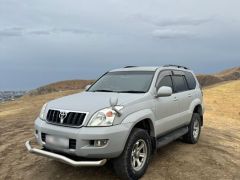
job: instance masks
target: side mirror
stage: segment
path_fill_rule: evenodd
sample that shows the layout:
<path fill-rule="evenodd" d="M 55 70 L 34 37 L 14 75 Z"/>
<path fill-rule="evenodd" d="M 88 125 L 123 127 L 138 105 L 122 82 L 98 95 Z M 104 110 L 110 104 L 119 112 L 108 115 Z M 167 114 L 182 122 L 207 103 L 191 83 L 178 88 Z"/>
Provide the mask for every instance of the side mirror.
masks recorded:
<path fill-rule="evenodd" d="M 85 91 L 86 91 L 90 88 L 91 84 L 90 84 L 85 87 Z"/>
<path fill-rule="evenodd" d="M 158 91 L 157 92 L 156 98 L 157 97 L 164 97 L 171 96 L 173 92 L 172 93 L 172 88 L 167 86 L 164 86 L 160 87 Z"/>

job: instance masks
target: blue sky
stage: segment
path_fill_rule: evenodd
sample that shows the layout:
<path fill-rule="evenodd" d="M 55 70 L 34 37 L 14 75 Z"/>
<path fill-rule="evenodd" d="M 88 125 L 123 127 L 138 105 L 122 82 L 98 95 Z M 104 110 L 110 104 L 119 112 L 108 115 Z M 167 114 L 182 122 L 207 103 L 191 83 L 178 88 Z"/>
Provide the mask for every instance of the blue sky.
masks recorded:
<path fill-rule="evenodd" d="M 107 0 L 103 1 L 95 0 L 21 0 L 0 0 L 0 90 L 10 90 L 31 89 L 52 82 L 69 79 L 94 79 L 109 69 L 121 67 L 127 65 L 148 65 L 177 64 L 188 66 L 198 73 L 209 73 L 240 65 L 240 2 L 236 0 L 203 0 L 199 1 L 193 0 L 130 0 Z"/>

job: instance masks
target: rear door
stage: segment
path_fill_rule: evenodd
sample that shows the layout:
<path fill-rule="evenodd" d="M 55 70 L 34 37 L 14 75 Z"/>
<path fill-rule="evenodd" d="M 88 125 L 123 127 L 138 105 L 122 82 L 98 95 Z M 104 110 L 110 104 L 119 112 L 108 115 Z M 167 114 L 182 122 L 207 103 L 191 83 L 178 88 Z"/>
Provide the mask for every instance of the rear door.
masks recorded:
<path fill-rule="evenodd" d="M 173 71 L 173 77 L 172 75 L 173 84 L 174 94 L 177 100 L 178 106 L 178 116 L 176 119 L 176 128 L 184 125 L 188 122 L 189 122 L 190 113 L 189 111 L 190 105 L 192 101 L 192 95 L 189 89 L 185 75 L 183 71 Z"/>
<path fill-rule="evenodd" d="M 190 110 L 190 106 L 193 101 L 199 97 L 202 97 L 202 93 L 201 89 L 198 89 L 197 91 L 196 85 L 197 87 L 197 83 L 195 78 L 192 72 L 186 71 L 184 72 L 185 76 L 188 86 L 189 90 L 188 91 L 188 99 L 190 100 L 189 111 L 188 115 L 185 119 L 187 120 L 187 123 L 190 123 L 192 116 L 192 112 Z"/>

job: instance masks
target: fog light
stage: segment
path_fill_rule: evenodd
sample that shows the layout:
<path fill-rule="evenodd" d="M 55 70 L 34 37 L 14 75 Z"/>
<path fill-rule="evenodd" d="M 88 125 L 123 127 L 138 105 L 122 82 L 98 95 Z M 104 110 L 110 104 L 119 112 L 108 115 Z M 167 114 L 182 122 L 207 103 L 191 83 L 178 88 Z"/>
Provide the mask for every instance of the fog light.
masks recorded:
<path fill-rule="evenodd" d="M 97 147 L 101 147 L 105 146 L 108 142 L 108 140 L 106 139 L 104 140 L 95 140 L 94 142 L 94 146 Z"/>

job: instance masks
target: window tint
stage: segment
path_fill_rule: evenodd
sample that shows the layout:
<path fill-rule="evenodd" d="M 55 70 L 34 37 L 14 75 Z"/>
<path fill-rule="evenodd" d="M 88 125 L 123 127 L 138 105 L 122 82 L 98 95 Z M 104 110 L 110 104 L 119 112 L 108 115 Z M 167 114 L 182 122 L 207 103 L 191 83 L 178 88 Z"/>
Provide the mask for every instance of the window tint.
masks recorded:
<path fill-rule="evenodd" d="M 196 85 L 196 81 L 192 73 L 188 72 L 185 72 L 185 76 L 188 84 L 188 86 L 190 90 L 195 89 Z"/>
<path fill-rule="evenodd" d="M 174 92 L 177 92 L 175 93 L 180 92 L 187 91 L 188 89 L 188 87 L 184 76 L 172 76 L 173 83 L 174 87 Z"/>
<path fill-rule="evenodd" d="M 165 76 L 159 83 L 157 86 L 157 90 L 158 89 L 163 86 L 167 86 L 172 88 L 173 90 L 172 80 L 170 76 Z"/>

